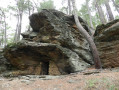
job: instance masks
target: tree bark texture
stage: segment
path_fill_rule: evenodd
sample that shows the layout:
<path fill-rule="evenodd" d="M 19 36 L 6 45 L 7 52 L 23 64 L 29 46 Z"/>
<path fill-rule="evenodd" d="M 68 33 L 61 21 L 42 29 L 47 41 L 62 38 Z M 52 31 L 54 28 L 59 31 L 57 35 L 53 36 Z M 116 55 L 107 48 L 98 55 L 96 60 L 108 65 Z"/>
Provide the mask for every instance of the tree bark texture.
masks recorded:
<path fill-rule="evenodd" d="M 107 0 L 105 1 L 105 5 L 107 10 L 109 21 L 110 21 L 114 20 L 114 16 L 113 16 L 111 8 L 109 4 L 109 1 Z"/>

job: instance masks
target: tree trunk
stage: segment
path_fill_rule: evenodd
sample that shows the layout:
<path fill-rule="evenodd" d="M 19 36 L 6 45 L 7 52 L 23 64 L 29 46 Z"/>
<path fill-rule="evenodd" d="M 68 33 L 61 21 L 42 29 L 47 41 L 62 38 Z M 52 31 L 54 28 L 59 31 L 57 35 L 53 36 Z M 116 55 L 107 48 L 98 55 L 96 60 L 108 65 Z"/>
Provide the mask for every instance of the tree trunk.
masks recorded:
<path fill-rule="evenodd" d="M 4 31 L 2 28 L 2 19 L 3 19 L 2 15 L 2 11 L 1 10 L 0 17 L 0 22 L 1 26 L 0 24 L 1 35 L 0 42 L 0 46 L 1 46 L 5 45 L 3 44 L 4 42 L 3 43 L 4 39 L 4 35 L 3 37 L 4 33 L 3 31 Z"/>
<path fill-rule="evenodd" d="M 71 15 L 71 0 L 68 0 L 68 14 Z"/>
<path fill-rule="evenodd" d="M 19 28 L 19 16 L 18 14 L 17 20 L 16 31 L 15 32 L 14 39 L 14 43 L 18 42 L 17 41 L 17 37 Z"/>
<path fill-rule="evenodd" d="M 92 18 L 89 6 L 89 0 L 86 0 L 86 4 L 88 11 L 88 12 L 90 23 L 91 28 L 95 29 L 94 28 L 92 21 Z M 92 37 L 93 36 L 93 32 L 91 32 Z"/>
<path fill-rule="evenodd" d="M 6 17 L 4 13 L 4 45 L 6 46 L 7 45 L 7 41 L 6 32 L 7 28 L 6 23 L 6 19 L 5 21 Z"/>
<path fill-rule="evenodd" d="M 35 7 L 37 10 L 37 12 L 39 12 L 37 3 L 33 0 L 32 0 L 35 5 Z"/>
<path fill-rule="evenodd" d="M 3 42 L 4 40 L 4 45 L 5 47 L 7 42 L 6 31 L 7 27 L 6 20 L 6 16 L 3 10 L 1 9 L 0 9 L 2 13 L 3 16 L 4 26 L 3 32 L 4 36 Z"/>
<path fill-rule="evenodd" d="M 86 4 L 88 11 L 89 18 L 90 20 L 90 24 L 93 29 L 94 27 L 92 23 L 92 19 L 90 10 L 89 6 L 89 2 L 90 1 L 86 0 Z"/>
<path fill-rule="evenodd" d="M 29 2 L 31 1 L 28 0 L 28 11 L 29 17 L 31 14 L 30 3 Z M 30 31 L 30 24 L 28 27 L 28 31 Z"/>
<path fill-rule="evenodd" d="M 113 15 L 110 7 L 109 2 L 108 0 L 105 1 L 105 7 L 106 5 L 107 12 L 109 16 L 109 21 L 110 21 L 114 20 L 114 16 Z"/>
<path fill-rule="evenodd" d="M 4 39 L 4 36 L 2 34 L 2 37 L 1 41 L 2 39 L 1 46 L 5 45 L 4 44 L 4 41 L 3 43 Z"/>
<path fill-rule="evenodd" d="M 16 43 L 19 41 L 20 41 L 20 37 L 22 24 L 22 21 L 23 9 L 24 2 L 23 1 L 20 8 L 19 6 L 19 2 L 20 1 L 16 0 L 17 6 L 17 12 L 18 18 L 17 16 L 18 22 L 17 23 L 15 35 L 14 39 Z"/>
<path fill-rule="evenodd" d="M 115 7 L 115 8 L 119 14 L 119 8 L 117 4 L 116 4 L 114 0 L 112 0 L 113 4 Z"/>
<path fill-rule="evenodd" d="M 22 25 L 22 11 L 19 15 L 19 24 L 18 28 L 19 26 L 17 36 L 17 41 L 20 41 L 20 37 Z"/>
<path fill-rule="evenodd" d="M 83 36 L 84 34 L 84 36 L 88 42 L 91 48 L 94 60 L 95 64 L 95 68 L 97 69 L 101 69 L 101 64 L 100 60 L 96 46 L 92 38 L 82 26 L 79 21 L 78 19 L 78 15 L 76 13 L 75 0 L 72 0 L 73 10 L 74 12 L 74 16 L 77 27 L 81 33 Z"/>
<path fill-rule="evenodd" d="M 101 6 L 98 4 L 98 0 L 96 0 L 95 8 L 96 7 L 97 8 L 100 19 L 101 23 L 104 24 L 106 23 L 106 21 L 104 13 Z"/>

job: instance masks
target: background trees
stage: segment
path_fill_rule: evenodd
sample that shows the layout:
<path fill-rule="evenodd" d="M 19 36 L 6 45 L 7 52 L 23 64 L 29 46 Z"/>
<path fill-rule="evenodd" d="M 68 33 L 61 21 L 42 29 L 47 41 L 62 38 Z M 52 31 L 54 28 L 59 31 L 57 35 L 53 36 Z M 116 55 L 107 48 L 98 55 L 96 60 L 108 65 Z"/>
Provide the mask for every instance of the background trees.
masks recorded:
<path fill-rule="evenodd" d="M 119 0 L 112 0 L 112 2 L 117 12 L 119 13 Z"/>
<path fill-rule="evenodd" d="M 20 40 L 20 36 L 22 27 L 22 22 L 23 14 L 27 8 L 27 5 L 25 0 L 15 0 L 16 5 L 13 7 L 10 8 L 15 12 L 16 12 L 16 16 L 17 20 L 16 29 L 14 40 L 14 42 L 16 42 Z"/>
<path fill-rule="evenodd" d="M 6 9 L 2 8 L 0 8 L 0 18 L 1 16 L 0 21 L 0 26 L 1 36 L 0 34 L 1 37 L 0 38 L 1 42 L 0 40 L 0 45 L 5 46 L 6 46 L 7 40 L 7 33 L 6 35 L 7 31 L 7 27 L 6 16 Z"/>
<path fill-rule="evenodd" d="M 43 0 L 43 2 L 36 1 L 35 3 L 35 0 L 33 0 L 33 1 L 35 5 L 35 7 L 39 13 L 42 9 L 55 9 L 55 8 L 53 0 L 49 0 L 47 1 Z"/>
<path fill-rule="evenodd" d="M 62 0 L 62 5 L 63 7 L 60 9 L 61 11 L 69 15 L 72 15 L 72 5 L 71 0 Z M 63 6 L 65 3 L 66 5 L 67 6 Z"/>
<path fill-rule="evenodd" d="M 109 0 L 105 0 L 104 4 L 105 4 L 108 15 L 108 20 L 110 21 L 114 20 L 114 16 L 113 16 L 111 8 L 109 4 Z"/>
<path fill-rule="evenodd" d="M 42 9 L 56 9 L 60 10 L 69 15 L 72 15 L 72 5 L 71 0 L 62 0 L 62 5 L 64 6 L 58 6 L 61 8 L 57 8 L 57 5 L 53 2 L 56 2 L 53 0 L 8 0 L 13 2 L 10 3 L 12 4 L 8 4 L 9 6 L 2 8 L 4 7 L 0 7 L 0 46 L 2 45 L 4 46 L 9 42 L 13 41 L 16 42 L 20 40 L 20 33 L 26 30 L 25 29 L 30 31 L 30 26 L 25 26 L 24 18 L 27 20 L 28 20 L 28 16 L 29 16 L 33 13 L 38 11 L 39 13 L 41 10 Z M 108 22 L 109 21 L 116 19 L 114 18 L 119 18 L 119 0 L 85 0 L 81 2 L 85 2 L 82 5 L 78 4 L 78 0 L 76 0 L 76 5 L 77 3 L 78 10 L 77 14 L 81 16 L 84 20 L 88 22 L 89 26 L 94 30 L 95 30 L 96 26 L 100 24 L 104 24 Z M 25 25 L 28 25 L 28 21 L 26 21 L 27 24 Z M 5 1 L 9 2 L 7 0 Z M 58 0 L 57 2 L 59 2 Z M 12 27 L 9 27 L 10 26 Z"/>

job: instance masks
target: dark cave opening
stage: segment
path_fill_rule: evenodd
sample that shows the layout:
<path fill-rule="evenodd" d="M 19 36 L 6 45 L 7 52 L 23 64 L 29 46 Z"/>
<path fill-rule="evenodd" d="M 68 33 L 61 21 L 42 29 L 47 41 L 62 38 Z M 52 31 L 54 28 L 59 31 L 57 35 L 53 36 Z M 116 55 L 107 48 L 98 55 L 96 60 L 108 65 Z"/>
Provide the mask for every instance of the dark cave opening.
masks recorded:
<path fill-rule="evenodd" d="M 41 75 L 49 75 L 49 62 L 42 62 L 41 65 Z"/>

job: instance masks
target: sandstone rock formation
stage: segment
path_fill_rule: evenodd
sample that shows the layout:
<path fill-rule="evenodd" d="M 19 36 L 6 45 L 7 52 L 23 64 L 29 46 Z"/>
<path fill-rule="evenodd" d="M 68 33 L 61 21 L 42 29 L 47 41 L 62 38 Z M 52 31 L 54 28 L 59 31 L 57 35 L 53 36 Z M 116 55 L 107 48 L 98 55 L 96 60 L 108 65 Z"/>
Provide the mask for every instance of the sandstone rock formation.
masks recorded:
<path fill-rule="evenodd" d="M 17 69 L 22 71 L 23 72 L 19 74 L 37 74 L 42 75 L 47 74 L 56 75 L 73 73 L 79 71 L 83 70 L 88 67 L 91 65 L 89 64 L 93 64 L 92 56 L 90 52 L 88 44 L 86 40 L 80 33 L 77 29 L 73 16 L 69 16 L 59 11 L 53 10 L 48 10 L 44 9 L 39 13 L 32 14 L 29 18 L 30 20 L 30 24 L 33 30 L 32 31 L 28 31 L 24 33 L 22 33 L 23 39 L 17 44 L 12 45 L 8 45 L 5 50 L 4 56 L 9 60 L 11 64 L 17 68 Z M 84 21 L 79 17 L 79 20 L 83 26 L 88 32 L 89 30 L 89 29 L 86 22 Z"/>
<path fill-rule="evenodd" d="M 4 58 L 3 54 L 3 50 L 1 48 L 0 51 L 0 74 L 8 69 L 8 67 L 10 63 Z"/>
<path fill-rule="evenodd" d="M 96 30 L 95 35 L 95 40 L 97 47 L 99 51 L 100 56 L 102 64 L 103 67 L 105 68 L 109 67 L 111 68 L 115 67 L 119 67 L 119 20 L 115 20 L 111 22 L 110 22 L 105 25 L 103 24 L 104 25 L 99 25 Z"/>

